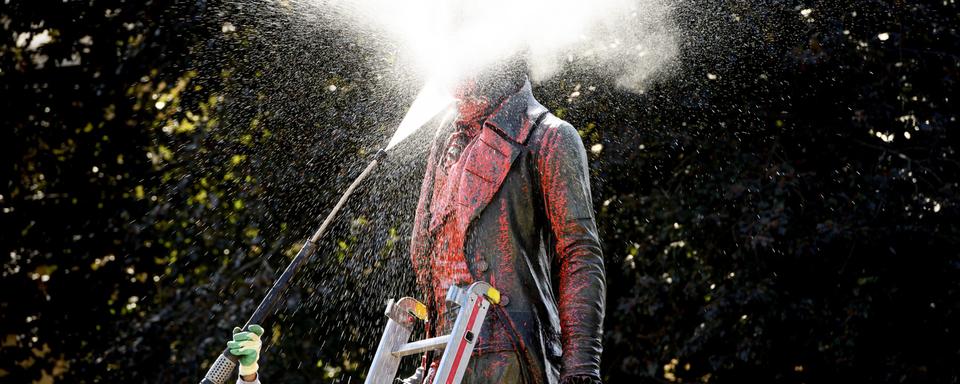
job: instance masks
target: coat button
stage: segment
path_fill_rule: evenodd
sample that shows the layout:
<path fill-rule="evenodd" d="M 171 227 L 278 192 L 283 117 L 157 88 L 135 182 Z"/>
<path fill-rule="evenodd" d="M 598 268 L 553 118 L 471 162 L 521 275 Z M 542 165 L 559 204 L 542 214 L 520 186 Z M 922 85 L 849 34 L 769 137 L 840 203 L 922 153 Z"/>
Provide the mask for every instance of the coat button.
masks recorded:
<path fill-rule="evenodd" d="M 501 296 L 499 305 L 504 306 L 504 307 L 509 305 L 510 299 L 509 301 L 509 297 L 501 293 Z"/>
<path fill-rule="evenodd" d="M 485 260 L 481 260 L 476 263 L 476 269 L 480 272 L 486 272 L 489 268 L 489 263 Z"/>

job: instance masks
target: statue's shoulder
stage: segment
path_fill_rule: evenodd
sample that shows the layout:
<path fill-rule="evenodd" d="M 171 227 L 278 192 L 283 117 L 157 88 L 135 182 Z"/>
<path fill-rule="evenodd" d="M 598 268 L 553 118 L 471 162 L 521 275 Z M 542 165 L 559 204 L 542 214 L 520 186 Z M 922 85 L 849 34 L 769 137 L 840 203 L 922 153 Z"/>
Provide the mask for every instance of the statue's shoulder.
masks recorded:
<path fill-rule="evenodd" d="M 566 147 L 583 148 L 583 144 L 578 130 L 570 123 L 558 117 L 549 111 L 545 111 L 540 117 L 532 131 L 529 144 L 534 149 L 540 149 L 546 146 L 553 147 L 559 145 Z"/>

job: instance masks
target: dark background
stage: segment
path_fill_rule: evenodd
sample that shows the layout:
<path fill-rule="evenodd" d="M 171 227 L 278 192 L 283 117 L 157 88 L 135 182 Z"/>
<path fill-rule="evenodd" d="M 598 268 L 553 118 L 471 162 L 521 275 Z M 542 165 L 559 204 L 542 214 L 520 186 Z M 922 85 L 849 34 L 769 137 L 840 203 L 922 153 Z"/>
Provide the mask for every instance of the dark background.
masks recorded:
<path fill-rule="evenodd" d="M 683 34 L 678 62 L 644 93 L 630 93 L 575 67 L 535 86 L 539 100 L 580 129 L 590 154 L 596 207 L 607 264 L 609 292 L 602 374 L 608 382 L 957 383 L 960 379 L 960 233 L 957 81 L 960 77 L 960 18 L 954 1 L 719 1 L 679 3 L 674 16 Z M 307 22 L 283 1 L 157 0 L 11 1 L 0 3 L 0 100 L 2 111 L 0 210 L 0 382 L 197 382 L 235 324 L 240 324 L 368 157 L 388 137 L 414 92 L 394 85 L 409 80 L 396 63 L 382 57 L 382 38 L 340 34 L 335 24 Z M 406 250 L 428 133 L 410 138 L 352 201 L 268 328 L 262 373 L 267 382 L 359 382 L 381 329 L 383 299 L 413 293 Z M 30 41 L 45 30 L 53 41 L 31 49 Z"/>

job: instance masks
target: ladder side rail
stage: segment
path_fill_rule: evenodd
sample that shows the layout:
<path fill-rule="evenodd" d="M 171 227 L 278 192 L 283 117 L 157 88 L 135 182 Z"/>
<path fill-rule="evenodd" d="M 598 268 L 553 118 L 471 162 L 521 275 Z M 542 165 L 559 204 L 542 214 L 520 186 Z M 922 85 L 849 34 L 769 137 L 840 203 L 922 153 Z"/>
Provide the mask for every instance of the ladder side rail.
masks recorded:
<path fill-rule="evenodd" d="M 485 317 L 490 304 L 485 297 L 469 292 L 461 304 L 457 319 L 450 336 L 450 340 L 442 356 L 433 384 L 459 384 L 463 378 L 470 357 L 474 348 Z"/>
<path fill-rule="evenodd" d="M 365 380 L 365 384 L 380 384 L 392 382 L 396 376 L 400 365 L 401 357 L 391 353 L 396 349 L 403 345 L 409 340 L 412 330 L 392 318 L 388 317 L 388 321 L 380 341 L 372 363 Z M 392 299 L 387 308 L 388 312 L 392 308 L 393 302 Z"/>

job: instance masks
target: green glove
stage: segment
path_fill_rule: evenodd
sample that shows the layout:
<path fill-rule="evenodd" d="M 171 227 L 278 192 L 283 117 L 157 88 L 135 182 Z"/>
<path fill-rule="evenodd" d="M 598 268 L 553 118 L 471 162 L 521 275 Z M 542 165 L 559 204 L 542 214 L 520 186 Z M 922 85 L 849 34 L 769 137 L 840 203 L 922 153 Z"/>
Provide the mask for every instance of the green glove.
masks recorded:
<path fill-rule="evenodd" d="M 250 325 L 247 332 L 243 332 L 241 328 L 235 327 L 233 331 L 233 339 L 226 344 L 231 354 L 239 357 L 240 366 L 239 369 L 239 375 L 244 376 L 253 375 L 258 371 L 259 367 L 258 363 L 259 355 L 262 344 L 260 337 L 264 334 L 264 329 L 258 325 Z"/>

